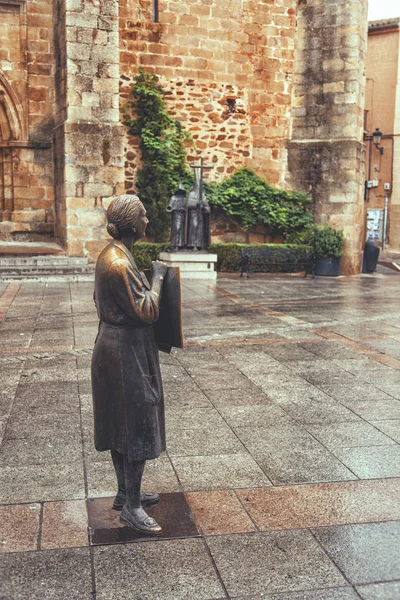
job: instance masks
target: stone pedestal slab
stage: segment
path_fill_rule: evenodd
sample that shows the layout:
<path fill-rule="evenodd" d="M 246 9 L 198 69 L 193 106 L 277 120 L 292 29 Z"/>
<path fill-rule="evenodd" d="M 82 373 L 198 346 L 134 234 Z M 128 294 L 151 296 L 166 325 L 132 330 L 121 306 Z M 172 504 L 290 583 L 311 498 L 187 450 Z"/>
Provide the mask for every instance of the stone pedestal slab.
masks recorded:
<path fill-rule="evenodd" d="M 202 279 L 215 280 L 217 276 L 215 265 L 217 261 L 217 255 L 205 252 L 182 251 L 180 252 L 164 252 L 160 253 L 160 260 L 164 262 L 169 266 L 176 266 L 180 267 L 181 279 Z"/>

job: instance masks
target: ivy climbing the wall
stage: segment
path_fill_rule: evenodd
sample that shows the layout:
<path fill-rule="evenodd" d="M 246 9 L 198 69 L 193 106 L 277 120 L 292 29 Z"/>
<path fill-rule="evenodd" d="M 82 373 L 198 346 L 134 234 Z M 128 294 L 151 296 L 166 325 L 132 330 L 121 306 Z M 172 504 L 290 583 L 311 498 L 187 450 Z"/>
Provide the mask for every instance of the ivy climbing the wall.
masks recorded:
<path fill-rule="evenodd" d="M 125 108 L 125 122 L 130 127 L 130 134 L 140 136 L 141 166 L 137 173 L 136 188 L 138 194 L 146 208 L 150 222 L 147 231 L 147 235 L 160 242 L 165 240 L 170 226 L 170 221 L 167 215 L 166 209 L 169 199 L 181 181 L 190 188 L 193 179 L 186 161 L 185 141 L 191 139 L 189 134 L 184 131 L 180 122 L 171 118 L 167 111 L 163 90 L 155 75 L 140 69 L 139 74 L 135 77 L 130 96 Z"/>
<path fill-rule="evenodd" d="M 186 142 L 192 138 L 184 131 L 180 122 L 171 118 L 167 110 L 163 89 L 156 76 L 141 69 L 136 77 L 125 110 L 125 121 L 133 135 L 137 135 L 140 139 L 141 167 L 137 172 L 136 189 L 147 210 L 150 222 L 148 228 L 148 236 L 159 242 L 165 241 L 170 227 L 170 220 L 167 216 L 166 208 L 170 199 L 180 182 L 189 190 L 194 182 L 186 158 Z M 243 168 L 221 182 L 205 185 L 208 200 L 215 212 L 220 212 L 237 221 L 245 231 L 257 223 L 267 225 L 273 233 L 283 234 L 287 241 L 299 242 L 304 234 L 313 224 L 310 199 L 306 194 L 286 191 L 276 188 L 247 168 Z"/>
<path fill-rule="evenodd" d="M 207 185 L 207 197 L 212 208 L 237 221 L 245 231 L 257 223 L 264 224 L 270 228 L 272 233 L 282 233 L 287 240 L 298 242 L 297 237 L 313 226 L 313 216 L 311 210 L 311 200 L 306 194 L 297 192 L 290 192 L 276 188 L 260 177 L 249 168 L 242 168 L 237 171 L 229 178 L 218 184 Z"/>

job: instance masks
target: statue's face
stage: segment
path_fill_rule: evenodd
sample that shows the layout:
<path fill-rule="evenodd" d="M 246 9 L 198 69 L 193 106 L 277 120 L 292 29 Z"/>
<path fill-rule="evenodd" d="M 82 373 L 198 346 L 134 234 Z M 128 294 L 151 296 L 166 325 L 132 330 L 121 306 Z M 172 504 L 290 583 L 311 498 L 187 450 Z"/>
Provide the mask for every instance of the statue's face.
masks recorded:
<path fill-rule="evenodd" d="M 146 229 L 149 222 L 149 221 L 146 215 L 146 211 L 143 205 L 142 208 L 138 217 L 134 225 L 134 229 L 136 230 L 136 238 L 139 239 L 145 237 L 146 233 Z"/>

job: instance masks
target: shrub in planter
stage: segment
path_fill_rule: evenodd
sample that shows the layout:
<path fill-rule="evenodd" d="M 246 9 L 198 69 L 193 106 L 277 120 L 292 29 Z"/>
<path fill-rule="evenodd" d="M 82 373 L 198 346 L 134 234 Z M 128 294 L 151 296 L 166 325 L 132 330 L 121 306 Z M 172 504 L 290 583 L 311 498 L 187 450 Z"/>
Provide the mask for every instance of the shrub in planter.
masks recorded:
<path fill-rule="evenodd" d="M 133 246 L 132 254 L 138 268 L 141 270 L 150 268 L 151 262 L 157 260 L 158 260 L 160 252 L 170 252 L 172 249 L 171 245 L 167 243 L 161 243 L 139 242 Z"/>
<path fill-rule="evenodd" d="M 315 269 L 315 274 L 323 276 L 335 276 L 339 275 L 340 265 L 340 258 L 344 252 L 344 241 L 343 232 L 337 230 L 332 227 L 328 226 L 315 226 L 313 233 L 313 243 L 316 260 Z"/>
<path fill-rule="evenodd" d="M 302 265 L 309 260 L 312 254 L 312 250 L 311 246 L 290 244 L 247 244 L 225 243 L 216 243 L 210 245 L 208 251 L 218 255 L 217 266 L 217 271 L 224 272 L 238 272 L 241 258 L 241 249 L 252 248 L 257 248 L 268 249 L 268 264 L 250 266 L 250 272 L 296 272 L 302 268 L 296 268 L 297 264 Z"/>

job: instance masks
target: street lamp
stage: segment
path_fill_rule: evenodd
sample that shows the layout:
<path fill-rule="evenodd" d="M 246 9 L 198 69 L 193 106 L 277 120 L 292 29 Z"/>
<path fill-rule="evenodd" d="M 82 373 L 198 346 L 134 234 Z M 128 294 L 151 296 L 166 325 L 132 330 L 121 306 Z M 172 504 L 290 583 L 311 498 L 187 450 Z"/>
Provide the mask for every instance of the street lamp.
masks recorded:
<path fill-rule="evenodd" d="M 372 136 L 374 144 L 379 151 L 382 156 L 384 153 L 384 148 L 380 146 L 381 139 L 383 134 L 382 133 L 379 129 L 380 128 L 376 128 L 376 129 Z"/>

